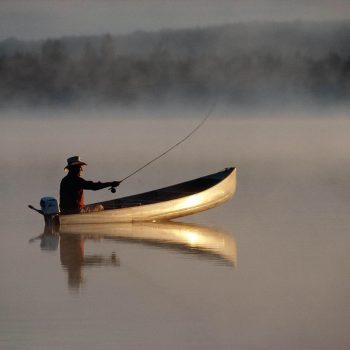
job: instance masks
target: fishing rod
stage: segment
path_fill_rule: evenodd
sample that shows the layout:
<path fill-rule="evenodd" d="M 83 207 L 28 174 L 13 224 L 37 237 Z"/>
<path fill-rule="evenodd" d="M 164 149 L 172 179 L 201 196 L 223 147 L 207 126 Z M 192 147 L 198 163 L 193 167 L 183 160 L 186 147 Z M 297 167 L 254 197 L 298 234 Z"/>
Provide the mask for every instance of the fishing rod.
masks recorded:
<path fill-rule="evenodd" d="M 131 173 L 120 181 L 119 184 L 139 172 L 143 169 L 149 165 L 162 157 L 178 146 L 192 136 L 208 119 L 212 113 L 216 105 L 218 100 L 216 99 L 211 105 L 205 117 L 192 131 L 179 141 L 175 144 L 142 166 L 133 172 Z M 113 193 L 117 192 L 116 191 L 115 187 L 112 187 L 108 189 Z"/>

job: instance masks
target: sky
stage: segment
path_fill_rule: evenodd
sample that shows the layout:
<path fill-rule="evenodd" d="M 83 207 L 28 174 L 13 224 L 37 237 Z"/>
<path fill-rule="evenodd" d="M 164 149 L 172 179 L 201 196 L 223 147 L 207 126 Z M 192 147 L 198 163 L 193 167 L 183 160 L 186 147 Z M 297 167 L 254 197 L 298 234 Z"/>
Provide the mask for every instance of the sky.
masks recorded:
<path fill-rule="evenodd" d="M 16 37 L 22 39 L 38 39 L 71 35 L 84 35 L 109 33 L 114 34 L 123 34 L 139 30 L 157 30 L 165 28 L 186 28 L 249 21 L 253 21 L 334 20 L 350 19 L 350 0 L 0 0 L 0 41 L 9 37 Z"/>

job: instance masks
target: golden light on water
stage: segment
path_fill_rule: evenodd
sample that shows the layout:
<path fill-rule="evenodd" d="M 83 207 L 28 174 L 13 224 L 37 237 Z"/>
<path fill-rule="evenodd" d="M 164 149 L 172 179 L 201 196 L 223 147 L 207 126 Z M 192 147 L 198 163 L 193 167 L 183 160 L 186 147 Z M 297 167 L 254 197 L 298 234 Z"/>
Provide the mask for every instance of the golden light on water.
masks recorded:
<path fill-rule="evenodd" d="M 187 237 L 189 245 L 194 246 L 198 244 L 199 240 L 199 238 L 197 234 L 193 232 L 189 231 L 190 232 L 186 232 L 185 235 Z"/>
<path fill-rule="evenodd" d="M 64 236 L 68 235 L 73 239 L 78 236 L 82 239 L 101 238 L 115 239 L 122 241 L 141 243 L 148 246 L 152 245 L 166 249 L 175 250 L 181 252 L 191 252 L 194 248 L 198 254 L 211 254 L 219 260 L 227 261 L 229 265 L 236 265 L 237 253 L 236 242 L 232 234 L 221 230 L 194 224 L 168 221 L 170 222 L 164 222 L 152 223 L 148 222 L 116 224 L 78 225 L 62 225 L 60 229 L 60 234 Z"/>

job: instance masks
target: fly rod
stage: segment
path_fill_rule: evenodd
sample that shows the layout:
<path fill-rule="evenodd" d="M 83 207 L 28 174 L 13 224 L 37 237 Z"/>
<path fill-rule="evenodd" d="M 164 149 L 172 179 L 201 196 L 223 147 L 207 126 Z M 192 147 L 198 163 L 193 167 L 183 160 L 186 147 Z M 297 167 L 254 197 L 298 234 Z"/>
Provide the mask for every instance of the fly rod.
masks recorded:
<path fill-rule="evenodd" d="M 209 109 L 205 117 L 201 121 L 192 131 L 179 141 L 175 144 L 142 166 L 131 173 L 120 181 L 119 184 L 139 172 L 143 169 L 149 165 L 162 157 L 178 146 L 192 136 L 200 127 L 204 125 L 204 124 L 208 119 L 212 113 L 217 103 L 217 98 L 212 104 Z M 117 192 L 116 191 L 114 187 L 111 187 L 109 190 L 113 193 Z"/>

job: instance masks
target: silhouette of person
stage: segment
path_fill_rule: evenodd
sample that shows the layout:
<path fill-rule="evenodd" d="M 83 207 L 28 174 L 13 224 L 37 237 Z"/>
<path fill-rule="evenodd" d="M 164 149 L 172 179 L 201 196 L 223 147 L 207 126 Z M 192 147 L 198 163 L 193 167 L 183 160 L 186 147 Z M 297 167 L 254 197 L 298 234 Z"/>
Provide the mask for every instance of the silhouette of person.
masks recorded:
<path fill-rule="evenodd" d="M 84 201 L 84 190 L 94 190 L 94 191 L 109 187 L 117 187 L 120 183 L 119 181 L 105 182 L 98 182 L 88 181 L 82 178 L 81 174 L 83 170 L 83 166 L 87 165 L 86 163 L 81 161 L 79 156 L 74 156 L 67 159 L 67 164 L 64 170 L 69 172 L 61 181 L 60 188 L 60 209 L 63 214 L 83 213 L 93 211 L 99 211 L 104 209 L 102 205 L 93 206 L 85 206 Z"/>

